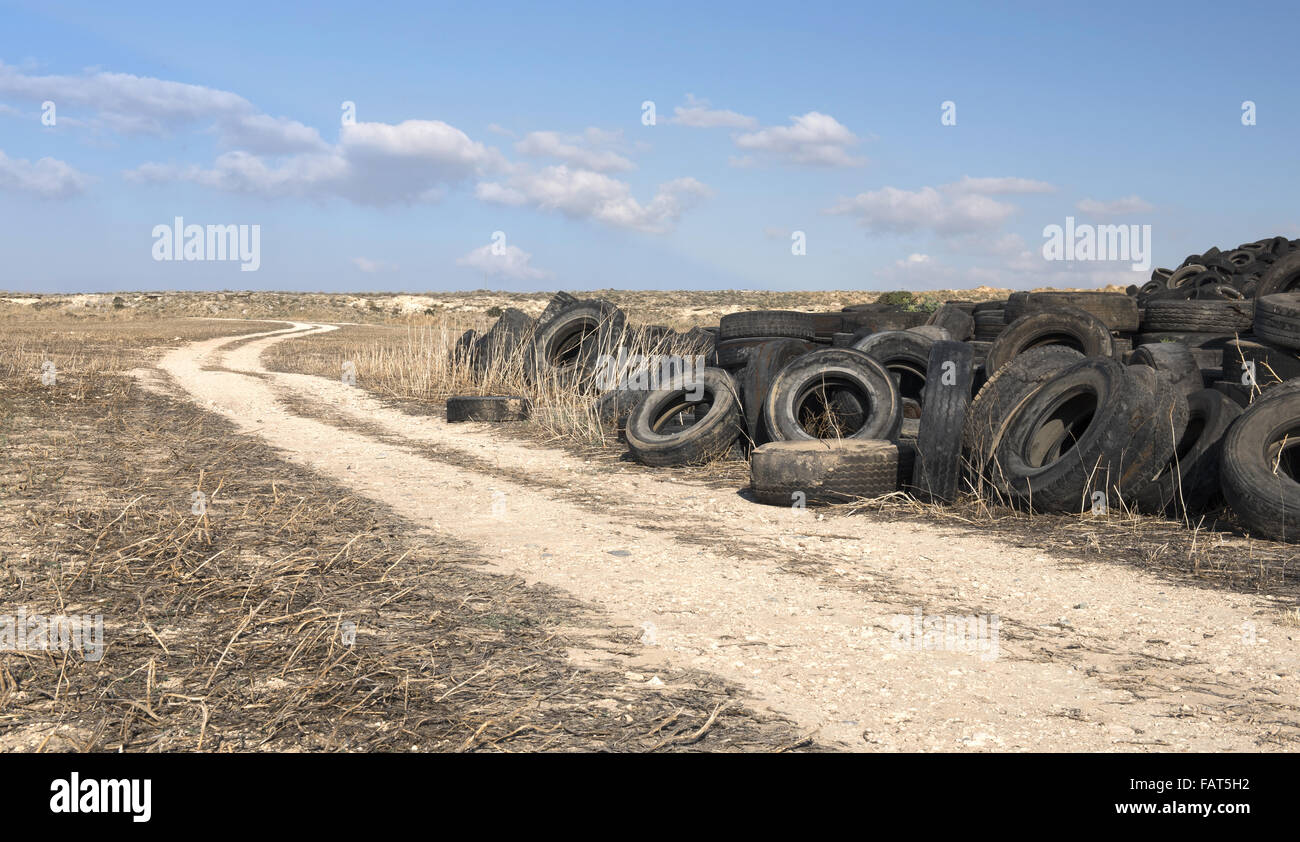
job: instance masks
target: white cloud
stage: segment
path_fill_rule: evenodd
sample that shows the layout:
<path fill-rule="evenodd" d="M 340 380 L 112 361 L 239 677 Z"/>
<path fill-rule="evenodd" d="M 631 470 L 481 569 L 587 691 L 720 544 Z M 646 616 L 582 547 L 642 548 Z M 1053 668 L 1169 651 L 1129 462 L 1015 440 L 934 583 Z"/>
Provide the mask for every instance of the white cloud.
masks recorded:
<path fill-rule="evenodd" d="M 687 105 L 674 107 L 674 116 L 669 119 L 669 123 L 699 128 L 718 128 L 755 129 L 760 124 L 756 118 L 728 110 L 711 109 L 707 100 L 699 99 L 689 92 L 686 96 Z"/>
<path fill-rule="evenodd" d="M 926 186 L 915 192 L 889 187 L 863 193 L 855 197 L 841 200 L 829 209 L 829 213 L 856 216 L 861 224 L 873 232 L 903 233 L 927 229 L 943 235 L 961 234 L 997 228 L 1015 212 L 1015 207 L 981 195 L 942 190 Z"/>
<path fill-rule="evenodd" d="M 1046 182 L 1016 177 L 985 177 L 975 178 L 964 175 L 961 180 L 945 186 L 952 191 L 988 195 L 1011 194 L 1038 194 L 1055 192 L 1055 186 Z"/>
<path fill-rule="evenodd" d="M 373 274 L 383 272 L 395 271 L 399 268 L 397 265 L 380 260 L 374 260 L 364 257 L 355 257 L 351 262 L 362 272 L 368 274 Z"/>
<path fill-rule="evenodd" d="M 221 190 L 277 198 L 289 196 L 320 198 L 338 197 L 361 204 L 380 206 L 421 201 L 437 201 L 449 186 L 504 168 L 507 163 L 497 150 L 470 139 L 464 132 L 440 121 L 409 120 L 399 124 L 363 123 L 342 127 L 340 144 L 325 151 L 267 158 L 239 150 L 219 155 L 210 168 L 149 163 L 127 173 L 130 180 L 153 182 L 186 181 Z"/>
<path fill-rule="evenodd" d="M 1154 207 L 1136 195 L 1109 201 L 1101 201 L 1088 198 L 1079 201 L 1075 206 L 1079 211 L 1097 217 L 1106 217 L 1126 215 L 1151 211 Z"/>
<path fill-rule="evenodd" d="M 524 280 L 550 278 L 552 273 L 530 266 L 532 255 L 513 245 L 498 247 L 493 243 L 474 250 L 456 260 L 457 264 L 478 270 L 488 276 Z"/>
<path fill-rule="evenodd" d="M 224 144 L 259 153 L 276 154 L 298 151 L 318 151 L 326 147 L 316 130 L 295 121 L 262 114 L 251 102 L 236 94 L 203 86 L 120 73 L 88 72 L 78 75 L 30 75 L 0 61 L 0 94 L 34 102 L 53 101 L 61 111 L 69 106 L 95 113 L 96 120 L 77 122 L 127 135 L 163 135 L 187 126 L 210 121 Z M 60 113 L 59 121 L 62 125 L 66 118 Z"/>
<path fill-rule="evenodd" d="M 45 198 L 67 198 L 84 192 L 93 179 L 63 161 L 49 157 L 42 158 L 33 163 L 26 159 L 10 158 L 0 149 L 0 190 L 13 190 L 36 195 Z"/>
<path fill-rule="evenodd" d="M 503 183 L 485 181 L 477 186 L 476 195 L 483 201 L 514 206 L 528 205 L 543 210 L 554 210 L 574 218 L 591 218 L 615 227 L 659 233 L 669 230 L 676 222 L 683 211 L 712 191 L 694 178 L 679 178 L 660 185 L 655 195 L 644 205 L 632 197 L 630 185 L 603 174 L 559 165 L 536 171 L 518 170 Z"/>
<path fill-rule="evenodd" d="M 736 146 L 746 152 L 755 154 L 732 160 L 736 165 L 750 165 L 767 161 L 797 165 L 842 168 L 863 166 L 867 159 L 853 156 L 848 150 L 860 143 L 860 139 L 831 116 L 817 112 L 810 112 L 801 116 L 791 118 L 792 125 L 770 127 L 738 135 L 733 139 Z"/>
<path fill-rule="evenodd" d="M 591 127 L 584 136 L 563 135 L 550 131 L 537 131 L 529 133 L 514 146 L 519 154 L 529 157 L 557 158 L 565 163 L 579 168 L 600 172 L 612 172 L 633 170 L 635 166 L 631 161 L 611 150 L 598 147 L 621 139 L 621 133 L 610 133 Z"/>

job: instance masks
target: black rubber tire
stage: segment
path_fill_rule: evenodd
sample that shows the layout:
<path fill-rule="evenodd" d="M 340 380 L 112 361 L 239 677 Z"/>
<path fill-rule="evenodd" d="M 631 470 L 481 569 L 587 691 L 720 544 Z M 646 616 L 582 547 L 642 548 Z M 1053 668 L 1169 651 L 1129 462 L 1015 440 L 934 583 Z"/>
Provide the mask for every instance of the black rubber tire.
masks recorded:
<path fill-rule="evenodd" d="M 752 447 L 761 444 L 771 439 L 763 423 L 763 405 L 775 377 L 791 360 L 808 352 L 812 346 L 803 340 L 789 339 L 773 339 L 756 346 L 748 358 L 747 364 L 735 375 L 740 392 L 746 437 Z"/>
<path fill-rule="evenodd" d="M 1175 452 L 1177 444 L 1185 433 L 1189 416 L 1189 409 L 1186 395 L 1174 387 L 1169 378 L 1150 366 L 1142 365 L 1130 365 L 1124 371 L 1136 387 L 1141 427 L 1130 442 L 1124 454 L 1124 472 L 1116 485 L 1120 499 L 1126 507 L 1132 509 L 1157 481 Z"/>
<path fill-rule="evenodd" d="M 1254 332 L 1260 339 L 1285 348 L 1300 349 L 1300 292 L 1274 294 L 1256 298 Z"/>
<path fill-rule="evenodd" d="M 1095 492 L 1104 493 L 1108 506 L 1123 498 L 1125 477 L 1144 473 L 1140 463 L 1145 453 L 1133 454 L 1134 460 L 1125 459 L 1148 418 L 1139 387 L 1123 366 L 1108 358 L 1090 357 L 1074 364 L 1044 384 L 1010 416 L 996 456 L 1005 485 L 1000 490 L 1013 495 L 1035 512 L 1084 512 L 1092 506 Z"/>
<path fill-rule="evenodd" d="M 858 499 L 884 496 L 900 489 L 900 448 L 893 443 L 877 440 L 842 439 L 823 440 L 778 441 L 761 445 L 751 453 L 751 489 L 756 499 L 765 504 L 794 506 L 801 502 L 807 505 L 819 505 L 849 502 Z"/>
<path fill-rule="evenodd" d="M 854 342 L 853 348 L 866 354 L 882 364 L 897 380 L 899 393 L 902 399 L 917 406 L 923 405 L 923 396 L 929 362 L 930 352 L 936 340 L 912 330 L 877 332 Z"/>
<path fill-rule="evenodd" d="M 902 399 L 892 377 L 882 365 L 864 353 L 850 348 L 822 348 L 797 357 L 786 365 L 773 380 L 764 404 L 763 416 L 766 432 L 775 440 L 806 440 L 820 438 L 802 424 L 820 412 L 831 416 L 832 424 L 825 437 L 838 438 L 896 440 L 902 421 Z M 844 420 L 836 411 L 850 396 L 860 408 L 861 424 L 856 430 L 843 429 Z"/>
<path fill-rule="evenodd" d="M 595 401 L 593 408 L 596 416 L 604 426 L 611 428 L 621 435 L 625 429 L 627 420 L 631 413 L 649 392 L 645 390 L 633 389 L 614 389 L 604 393 Z"/>
<path fill-rule="evenodd" d="M 950 303 L 939 306 L 927 321 L 927 325 L 940 327 L 947 331 L 951 340 L 964 341 L 973 337 L 975 320 L 970 309 Z"/>
<path fill-rule="evenodd" d="M 1296 291 L 1300 291 L 1300 251 L 1292 251 L 1282 256 L 1278 257 L 1261 276 L 1255 294 L 1257 299 L 1267 296 Z"/>
<path fill-rule="evenodd" d="M 894 309 L 873 309 L 878 305 L 860 305 L 869 309 L 859 310 L 851 308 L 844 308 L 844 323 L 846 329 L 861 336 L 873 333 L 894 330 L 903 330 L 925 324 L 930 314 L 924 311 L 913 311 Z"/>
<path fill-rule="evenodd" d="M 1233 400 L 1215 389 L 1202 389 L 1187 396 L 1188 421 L 1171 457 L 1155 480 L 1134 498 L 1138 508 L 1152 514 L 1166 514 L 1177 517 L 1192 517 L 1208 509 L 1220 494 L 1220 457 L 1224 435 L 1242 410 Z"/>
<path fill-rule="evenodd" d="M 973 351 L 968 344 L 958 341 L 938 341 L 931 348 L 916 449 L 917 455 L 911 484 L 913 491 L 920 499 L 936 502 L 952 503 L 957 498 L 962 472 L 962 438 L 971 397 L 971 390 L 974 373 Z"/>
<path fill-rule="evenodd" d="M 993 461 L 997 449 L 1006 431 L 1006 424 L 1017 408 L 1033 394 L 1041 385 L 1084 358 L 1080 352 L 1064 346 L 1047 345 L 1029 350 L 995 373 L 979 390 L 969 408 L 963 433 L 963 448 L 966 453 L 968 470 L 976 492 L 982 491 L 983 479 L 990 478 L 999 486 L 1002 481 L 988 471 L 997 471 Z"/>
<path fill-rule="evenodd" d="M 454 345 L 452 355 L 453 362 L 473 367 L 475 357 L 476 345 L 480 335 L 476 330 L 471 329 L 464 332 Z"/>
<path fill-rule="evenodd" d="M 1136 298 L 1120 293 L 1096 292 L 1062 292 L 1050 291 L 1030 293 L 1025 300 L 1025 313 L 1058 310 L 1062 307 L 1075 308 L 1091 314 L 1113 331 L 1136 331 L 1139 326 L 1139 316 Z"/>
<path fill-rule="evenodd" d="M 765 336 L 741 339 L 725 340 L 718 342 L 709 364 L 734 372 L 747 366 L 752 356 L 762 347 L 773 342 L 802 341 L 806 350 L 812 350 L 818 347 L 815 343 L 804 340 L 790 340 L 780 337 Z"/>
<path fill-rule="evenodd" d="M 1285 388 L 1274 394 L 1260 398 L 1234 421 L 1223 440 L 1220 468 L 1221 488 L 1228 503 L 1252 535 L 1293 543 L 1300 540 L 1300 483 L 1293 477 L 1297 474 L 1295 448 L 1300 442 L 1300 390 Z M 1281 445 L 1284 439 L 1289 443 L 1284 449 Z"/>
<path fill-rule="evenodd" d="M 527 420 L 530 413 L 529 399 L 521 396 L 453 396 L 448 398 L 446 404 L 447 422 L 454 423 L 474 421 L 481 422 L 502 422 Z"/>
<path fill-rule="evenodd" d="M 1004 305 L 1004 317 L 1008 324 L 1013 322 L 1026 314 L 1026 309 L 1029 292 L 1012 292 L 1008 297 Z"/>
<path fill-rule="evenodd" d="M 550 377 L 571 378 L 581 384 L 587 378 L 600 353 L 614 353 L 623 340 L 626 325 L 623 311 L 608 302 L 599 300 L 582 300 L 564 307 L 546 322 L 537 326 L 528 349 L 525 373 L 535 383 Z"/>
<path fill-rule="evenodd" d="M 537 319 L 537 325 L 541 325 L 547 322 L 564 309 L 579 302 L 577 298 L 563 291 L 558 291 L 551 298 Z"/>
<path fill-rule="evenodd" d="M 767 337 L 813 340 L 816 334 L 814 319 L 810 313 L 791 311 L 760 311 L 745 311 L 722 316 L 720 320 L 720 336 L 721 340 Z"/>
<path fill-rule="evenodd" d="M 1263 391 L 1280 383 L 1300 378 L 1300 357 L 1296 351 L 1246 339 L 1230 341 L 1224 350 L 1222 368 L 1224 380 L 1239 383 L 1247 387 L 1254 385 Z M 1253 362 L 1253 384 L 1246 374 Z"/>
<path fill-rule="evenodd" d="M 1128 360 L 1128 364 L 1148 366 L 1165 375 L 1175 388 L 1187 396 L 1205 388 L 1200 366 L 1192 352 L 1185 344 L 1168 342 L 1143 344 L 1137 347 Z"/>
<path fill-rule="evenodd" d="M 928 324 L 906 329 L 904 332 L 911 333 L 924 337 L 933 341 L 946 341 L 954 339 L 947 329 L 937 325 Z"/>
<path fill-rule="evenodd" d="M 1005 311 L 1000 308 L 981 311 L 977 311 L 974 315 L 974 330 L 973 335 L 975 340 L 992 342 L 1006 329 Z"/>
<path fill-rule="evenodd" d="M 730 374 L 718 368 L 705 368 L 699 382 L 687 382 L 686 376 L 679 376 L 662 388 L 648 393 L 631 412 L 627 420 L 625 435 L 629 450 L 636 460 L 655 467 L 706 463 L 725 455 L 742 432 L 740 406 L 736 385 Z M 692 424 L 667 433 L 661 432 L 673 416 L 692 408 L 704 408 L 704 415 Z M 693 400 L 693 391 L 702 391 L 701 400 Z"/>
<path fill-rule="evenodd" d="M 521 365 L 521 355 L 525 353 L 528 344 L 531 340 L 536 326 L 532 318 L 517 308 L 507 308 L 488 331 L 477 340 L 474 356 L 475 371 L 484 372 L 495 365 Z"/>
<path fill-rule="evenodd" d="M 845 332 L 845 321 L 843 312 L 834 311 L 830 312 L 812 313 L 808 314 L 811 318 L 814 330 L 814 337 L 818 342 L 829 343 L 836 333 Z"/>
<path fill-rule="evenodd" d="M 1229 333 L 1250 331 L 1253 321 L 1253 303 L 1248 301 L 1182 300 L 1151 300 L 1146 306 L 1143 330 L 1147 332 L 1170 331 Z"/>
<path fill-rule="evenodd" d="M 1110 330 L 1092 315 L 1075 308 L 1063 307 L 1055 310 L 1029 313 L 1010 324 L 994 343 L 985 361 L 985 367 L 990 372 L 996 372 L 1018 355 L 1032 348 L 1047 345 L 1061 345 L 1073 348 L 1088 356 L 1114 357 L 1114 342 Z"/>

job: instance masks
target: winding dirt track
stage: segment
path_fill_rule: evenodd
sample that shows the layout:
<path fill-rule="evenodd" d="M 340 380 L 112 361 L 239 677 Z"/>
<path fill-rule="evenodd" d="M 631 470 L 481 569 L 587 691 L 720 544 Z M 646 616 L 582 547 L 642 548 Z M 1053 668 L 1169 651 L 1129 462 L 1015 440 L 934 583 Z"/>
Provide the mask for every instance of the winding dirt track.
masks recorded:
<path fill-rule="evenodd" d="M 454 536 L 505 571 L 564 589 L 604 610 L 611 626 L 654 627 L 631 652 L 573 651 L 575 663 L 613 660 L 628 673 L 628 682 L 654 692 L 656 670 L 668 664 L 711 671 L 748 689 L 752 706 L 788 717 L 826 744 L 857 750 L 1294 750 L 1300 743 L 1300 629 L 1283 623 L 1277 606 L 1262 598 L 1178 584 L 1126 565 L 1054 558 L 998 540 L 942 527 L 835 516 L 753 504 L 734 493 L 636 467 L 593 463 L 567 452 L 514 441 L 487 424 L 448 425 L 440 418 L 404 414 L 352 387 L 324 378 L 269 372 L 258 361 L 266 347 L 333 326 L 296 324 L 285 330 L 198 342 L 165 355 L 157 370 L 195 401 L 282 449 L 286 457 L 387 504 L 418 527 Z M 996 657 L 982 656 L 932 634 L 927 645 L 901 646 L 898 617 L 997 615 Z"/>

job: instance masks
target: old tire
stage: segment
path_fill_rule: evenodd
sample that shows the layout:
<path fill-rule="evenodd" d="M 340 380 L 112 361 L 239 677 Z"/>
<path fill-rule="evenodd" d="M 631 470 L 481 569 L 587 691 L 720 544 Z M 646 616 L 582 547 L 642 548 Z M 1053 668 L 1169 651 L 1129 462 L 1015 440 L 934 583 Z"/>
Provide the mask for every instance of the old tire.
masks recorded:
<path fill-rule="evenodd" d="M 1275 345 L 1293 349 L 1300 349 L 1300 293 L 1278 293 L 1257 298 L 1255 304 L 1254 334 L 1260 338 Z"/>
<path fill-rule="evenodd" d="M 1272 295 L 1296 291 L 1300 291 L 1300 251 L 1293 251 L 1276 259 L 1261 276 L 1256 289 L 1256 299 Z"/>
<path fill-rule="evenodd" d="M 1234 401 L 1215 389 L 1203 389 L 1188 395 L 1188 421 L 1171 457 L 1155 480 L 1134 498 L 1139 509 L 1152 514 L 1167 514 L 1175 516 L 1193 516 L 1205 510 L 1220 493 L 1220 458 L 1224 435 L 1242 410 Z"/>
<path fill-rule="evenodd" d="M 1096 493 L 1109 505 L 1123 497 L 1125 478 L 1142 476 L 1145 466 L 1126 459 L 1147 418 L 1136 382 L 1121 365 L 1107 358 L 1091 357 L 1075 363 L 1038 388 L 1012 415 L 996 454 L 1004 480 L 1003 491 L 1011 494 L 1037 512 L 1084 512 L 1097 502 Z"/>
<path fill-rule="evenodd" d="M 1245 332 L 1250 331 L 1254 318 L 1252 301 L 1208 300 L 1160 300 L 1151 300 L 1146 306 L 1143 330 L 1149 332 L 1178 332 L 1182 331 L 1226 333 Z"/>
<path fill-rule="evenodd" d="M 1141 345 L 1134 350 L 1129 360 L 1129 365 L 1143 365 L 1148 366 L 1165 375 L 1174 386 L 1186 396 L 1204 389 L 1204 384 L 1201 369 L 1196 358 L 1188 347 L 1180 343 L 1153 343 Z"/>
<path fill-rule="evenodd" d="M 1300 540 L 1300 484 L 1296 478 L 1300 473 L 1300 391 L 1287 389 L 1256 401 L 1233 422 L 1223 441 L 1220 470 L 1221 488 L 1228 503 L 1252 535 L 1293 543 Z"/>
<path fill-rule="evenodd" d="M 625 430 L 626 441 L 632 456 L 645 465 L 668 466 L 705 463 L 724 456 L 741 433 L 740 403 L 735 383 L 730 374 L 718 368 L 705 368 L 697 383 L 693 375 L 676 377 L 662 388 L 648 393 L 630 413 Z M 689 415 L 694 423 L 673 423 Z"/>
<path fill-rule="evenodd" d="M 756 448 L 751 455 L 751 490 L 757 500 L 770 505 L 796 506 L 800 504 L 819 505 L 849 502 L 856 499 L 880 497 L 898 491 L 901 485 L 899 448 L 888 441 L 843 439 L 839 440 L 808 440 L 771 442 Z"/>
<path fill-rule="evenodd" d="M 530 405 L 527 398 L 520 396 L 451 396 L 446 401 L 447 421 L 451 423 L 470 422 L 502 422 L 526 420 L 529 416 Z"/>
<path fill-rule="evenodd" d="M 1025 300 L 1025 313 L 1058 310 L 1063 307 L 1076 308 L 1091 314 L 1113 331 L 1136 331 L 1139 326 L 1139 313 L 1136 299 L 1123 293 L 1095 292 L 1050 292 L 1030 293 Z"/>
<path fill-rule="evenodd" d="M 1060 345 L 1072 348 L 1088 356 L 1113 357 L 1114 343 L 1110 330 L 1091 314 L 1074 308 L 1064 307 L 1055 310 L 1027 313 L 1008 326 L 994 343 L 984 364 L 988 372 L 996 372 L 1018 355 L 1033 348 L 1048 345 Z"/>
<path fill-rule="evenodd" d="M 616 353 L 617 347 L 622 341 L 625 328 L 625 317 L 621 310 L 608 302 L 597 300 L 581 300 L 564 307 L 547 321 L 537 326 L 528 350 L 525 373 L 533 382 L 540 382 L 552 377 L 581 382 L 595 364 L 599 355 Z"/>
<path fill-rule="evenodd" d="M 788 363 L 774 378 L 765 401 L 763 415 L 767 433 L 775 440 L 803 440 L 823 438 L 896 439 L 902 422 L 902 399 L 890 373 L 877 361 L 856 349 L 824 348 L 800 356 Z M 847 404 L 860 407 L 856 418 L 845 418 L 843 409 Z"/>
<path fill-rule="evenodd" d="M 913 492 L 922 499 L 950 503 L 956 499 L 960 485 L 962 465 L 962 442 L 974 374 L 973 350 L 965 342 L 941 341 L 934 343 L 931 349 L 916 448 L 917 452 L 911 485 Z"/>
<path fill-rule="evenodd" d="M 722 316 L 720 320 L 720 338 L 724 340 L 760 337 L 791 338 L 812 341 L 816 334 L 815 323 L 812 314 L 793 311 L 774 311 L 745 311 Z"/>

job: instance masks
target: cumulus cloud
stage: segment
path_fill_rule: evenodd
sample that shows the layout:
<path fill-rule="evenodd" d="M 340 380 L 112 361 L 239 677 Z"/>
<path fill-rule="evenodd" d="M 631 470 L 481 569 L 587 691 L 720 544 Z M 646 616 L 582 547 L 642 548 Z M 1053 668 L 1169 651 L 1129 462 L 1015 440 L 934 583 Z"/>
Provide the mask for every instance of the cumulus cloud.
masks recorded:
<path fill-rule="evenodd" d="M 281 154 L 286 152 L 322 150 L 326 145 L 316 130 L 296 121 L 262 114 L 252 103 L 237 94 L 203 86 L 120 73 L 88 72 L 78 75 L 31 75 L 0 61 L 0 95 L 36 102 L 53 101 L 61 109 L 70 106 L 95 114 L 95 121 L 77 121 L 126 135 L 162 135 L 200 123 L 210 124 L 225 144 L 258 153 Z"/>
<path fill-rule="evenodd" d="M 867 229 L 874 232 L 904 233 L 928 229 L 944 236 L 998 228 L 1015 212 L 1015 207 L 983 195 L 938 189 L 926 186 L 915 192 L 889 187 L 863 193 L 855 197 L 841 200 L 829 209 L 828 213 L 852 215 Z"/>
<path fill-rule="evenodd" d="M 457 264 L 475 269 L 490 277 L 501 277 L 519 280 L 531 280 L 549 278 L 551 273 L 529 265 L 533 256 L 514 245 L 499 246 L 495 244 L 489 244 L 474 250 L 456 260 Z"/>
<path fill-rule="evenodd" d="M 35 195 L 44 198 L 67 198 L 84 192 L 93 179 L 63 161 L 48 156 L 33 162 L 26 159 L 10 158 L 0 149 L 0 190 L 12 190 Z"/>
<path fill-rule="evenodd" d="M 379 206 L 439 199 L 447 187 L 501 169 L 506 163 L 498 151 L 468 137 L 464 132 L 440 121 L 409 120 L 399 124 L 361 123 L 342 127 L 339 144 L 321 152 L 276 157 L 260 156 L 243 151 L 224 152 L 208 167 L 148 163 L 127 173 L 129 180 L 152 182 L 186 181 L 221 190 L 277 198 L 289 196 L 320 198 L 339 197 L 356 203 Z"/>
<path fill-rule="evenodd" d="M 1054 191 L 1056 187 L 1045 182 L 1015 177 L 991 177 L 975 178 L 966 175 L 958 181 L 936 187 L 926 186 L 916 190 L 905 190 L 889 186 L 842 199 L 827 209 L 828 213 L 856 216 L 862 225 L 872 232 L 901 233 L 929 230 L 946 237 L 966 237 L 998 228 L 1018 210 L 1014 205 L 991 198 L 991 196 L 1045 193 Z"/>
<path fill-rule="evenodd" d="M 760 123 L 756 118 L 728 110 L 712 109 L 707 100 L 699 99 L 690 93 L 686 95 L 687 105 L 675 107 L 673 117 L 669 118 L 668 123 L 699 128 L 719 128 L 756 129 Z"/>
<path fill-rule="evenodd" d="M 852 155 L 850 149 L 859 144 L 861 140 L 832 116 L 816 112 L 811 112 L 791 119 L 791 125 L 769 127 L 735 136 L 733 142 L 748 155 L 733 160 L 733 164 L 745 166 L 768 162 L 820 167 L 845 168 L 863 166 L 867 159 Z"/>
<path fill-rule="evenodd" d="M 590 218 L 615 227 L 658 233 L 669 230 L 678 220 L 682 212 L 710 193 L 707 187 L 693 178 L 680 178 L 661 184 L 653 197 L 643 204 L 633 197 L 628 184 L 600 173 L 557 165 L 537 171 L 518 170 L 503 182 L 481 182 L 475 190 L 479 199 L 493 203 L 557 211 L 573 218 Z"/>
<path fill-rule="evenodd" d="M 515 150 L 521 155 L 537 158 L 555 158 L 576 167 L 597 172 L 613 172 L 633 170 L 635 166 L 631 161 L 611 150 L 600 147 L 621 140 L 621 133 L 605 132 L 596 128 L 589 128 L 583 136 L 565 135 L 550 131 L 532 131 L 515 144 Z"/>
<path fill-rule="evenodd" d="M 1105 217 L 1120 216 L 1151 211 L 1153 206 L 1136 195 L 1108 201 L 1101 201 L 1088 198 L 1079 201 L 1075 206 L 1079 211 L 1096 217 Z"/>

